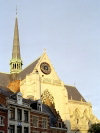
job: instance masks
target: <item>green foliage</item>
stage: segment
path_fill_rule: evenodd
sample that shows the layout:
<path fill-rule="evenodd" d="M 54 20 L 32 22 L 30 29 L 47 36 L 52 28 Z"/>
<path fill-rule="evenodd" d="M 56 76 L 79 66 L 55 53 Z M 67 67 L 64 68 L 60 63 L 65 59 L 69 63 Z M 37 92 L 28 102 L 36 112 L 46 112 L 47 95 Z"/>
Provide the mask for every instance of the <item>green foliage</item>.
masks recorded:
<path fill-rule="evenodd" d="M 100 133 L 100 123 L 96 124 L 92 124 L 89 130 L 87 131 L 90 133 Z"/>

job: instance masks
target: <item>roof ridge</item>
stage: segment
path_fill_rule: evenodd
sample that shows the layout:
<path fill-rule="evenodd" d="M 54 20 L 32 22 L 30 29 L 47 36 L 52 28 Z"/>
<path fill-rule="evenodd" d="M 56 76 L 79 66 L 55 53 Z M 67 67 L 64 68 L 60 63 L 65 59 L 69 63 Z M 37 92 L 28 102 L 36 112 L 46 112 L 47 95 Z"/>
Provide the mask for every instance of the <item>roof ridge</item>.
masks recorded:
<path fill-rule="evenodd" d="M 76 86 L 67 84 L 63 84 L 66 86 L 75 87 L 76 89 Z"/>
<path fill-rule="evenodd" d="M 0 72 L 2 74 L 6 74 L 10 75 L 10 73 L 4 72 Z"/>

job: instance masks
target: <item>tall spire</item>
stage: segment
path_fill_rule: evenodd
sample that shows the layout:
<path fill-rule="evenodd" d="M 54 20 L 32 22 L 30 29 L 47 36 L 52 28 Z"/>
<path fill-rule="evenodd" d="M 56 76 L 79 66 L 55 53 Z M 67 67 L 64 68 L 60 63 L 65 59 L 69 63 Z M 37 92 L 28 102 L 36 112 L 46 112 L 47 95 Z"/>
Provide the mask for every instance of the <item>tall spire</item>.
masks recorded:
<path fill-rule="evenodd" d="M 22 62 L 20 52 L 19 36 L 18 25 L 18 21 L 16 16 L 14 33 L 13 45 L 12 58 L 10 62 L 10 73 L 19 73 L 22 69 Z M 16 14 L 17 15 L 17 9 L 16 10 Z"/>
<path fill-rule="evenodd" d="M 17 59 L 21 58 L 20 55 L 20 49 L 19 42 L 19 38 L 18 25 L 18 21 L 16 16 L 15 26 L 14 33 L 13 45 L 12 58 L 17 58 Z"/>

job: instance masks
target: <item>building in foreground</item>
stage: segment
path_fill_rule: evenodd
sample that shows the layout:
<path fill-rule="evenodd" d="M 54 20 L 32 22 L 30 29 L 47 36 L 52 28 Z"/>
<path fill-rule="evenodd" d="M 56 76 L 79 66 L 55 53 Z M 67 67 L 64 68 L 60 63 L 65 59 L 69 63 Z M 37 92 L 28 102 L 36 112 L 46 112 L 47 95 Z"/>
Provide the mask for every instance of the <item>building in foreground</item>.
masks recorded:
<path fill-rule="evenodd" d="M 10 61 L 10 73 L 8 74 L 4 73 L 0 73 L 0 86 L 4 87 L 8 87 L 12 92 L 17 93 L 15 92 L 20 92 L 22 93 L 22 97 L 26 99 L 41 100 L 43 104 L 48 106 L 55 115 L 60 114 L 58 115 L 65 124 L 68 129 L 68 133 L 73 133 L 77 131 L 80 133 L 87 133 L 89 126 L 93 123 L 99 122 L 99 121 L 94 115 L 92 112 L 92 105 L 86 101 L 82 95 L 80 93 L 75 86 L 69 86 L 65 84 L 64 83 L 59 77 L 56 72 L 51 62 L 48 57 L 46 52 L 45 52 L 36 60 L 27 67 L 24 69 L 22 69 L 22 65 L 23 65 L 20 53 L 19 37 L 18 28 L 18 22 L 16 17 L 14 34 L 13 45 L 12 58 Z M 62 126 L 61 125 L 60 122 L 58 125 Z"/>
<path fill-rule="evenodd" d="M 44 105 L 43 103 L 41 106 L 39 101 L 35 101 L 26 99 L 23 99 L 22 96 L 21 92 L 15 93 L 15 94 L 8 89 L 4 90 L 4 88 L 0 88 L 0 133 L 67 133 L 67 129 L 62 120 L 60 117 L 58 118 L 59 115 L 56 116 L 51 110 L 48 106 Z"/>

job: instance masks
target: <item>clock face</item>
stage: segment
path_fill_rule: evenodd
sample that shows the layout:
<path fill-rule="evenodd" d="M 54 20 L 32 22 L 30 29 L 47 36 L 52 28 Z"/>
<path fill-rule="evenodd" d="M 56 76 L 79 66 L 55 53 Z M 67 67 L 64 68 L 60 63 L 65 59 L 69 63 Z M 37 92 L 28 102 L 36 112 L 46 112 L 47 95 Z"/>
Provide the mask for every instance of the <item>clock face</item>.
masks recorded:
<path fill-rule="evenodd" d="M 50 74 L 51 73 L 51 69 L 49 64 L 45 62 L 41 63 L 40 67 L 41 71 L 45 74 Z"/>

